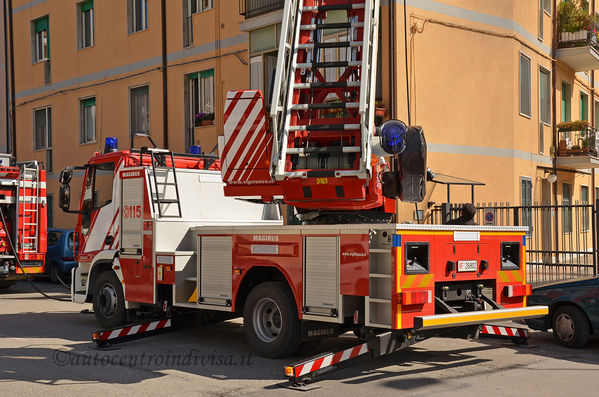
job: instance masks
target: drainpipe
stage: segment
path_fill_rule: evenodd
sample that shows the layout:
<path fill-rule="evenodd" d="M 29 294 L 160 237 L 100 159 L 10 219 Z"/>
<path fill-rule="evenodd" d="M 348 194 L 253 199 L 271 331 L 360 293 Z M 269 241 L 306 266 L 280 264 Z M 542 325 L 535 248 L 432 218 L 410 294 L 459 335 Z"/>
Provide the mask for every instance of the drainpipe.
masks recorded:
<path fill-rule="evenodd" d="M 9 56 L 10 60 L 9 64 L 10 70 L 10 94 L 11 100 L 9 108 L 10 112 L 6 115 L 10 118 L 10 123 L 11 127 L 9 131 L 7 131 L 7 136 L 10 136 L 10 140 L 12 148 L 10 151 L 16 161 L 17 157 L 17 141 L 15 113 L 15 88 L 14 65 L 14 40 L 13 31 L 12 0 L 8 0 L 8 9 L 4 12 L 8 14 L 9 28 L 9 38 L 8 43 L 10 46 Z"/>
<path fill-rule="evenodd" d="M 6 123 L 5 127 L 6 135 L 6 150 L 8 154 L 10 151 L 10 136 L 9 138 L 10 130 L 10 100 L 9 77 L 10 79 L 8 63 L 9 59 L 8 50 L 9 52 L 8 43 L 8 8 L 6 0 L 4 0 L 2 4 L 3 8 L 4 26 L 3 24 L 4 44 L 5 73 L 5 87 L 6 115 Z"/>
<path fill-rule="evenodd" d="M 388 16 L 389 24 L 388 22 L 389 46 L 389 102 L 390 118 L 396 118 L 396 96 L 395 77 L 396 69 L 395 46 L 395 0 L 388 0 Z"/>
<path fill-rule="evenodd" d="M 596 128 L 595 121 L 595 91 L 594 87 L 595 79 L 595 74 L 593 69 L 591 72 L 591 87 L 590 91 L 592 100 L 591 101 L 591 120 L 593 128 Z M 591 168 L 591 184 L 590 203 L 595 203 L 596 198 L 595 191 L 595 168 Z M 591 0 L 591 13 L 594 14 L 595 10 L 595 0 Z M 592 131 L 596 134 L 595 130 Z"/>
<path fill-rule="evenodd" d="M 558 35 L 557 0 L 553 0 L 553 10 L 552 19 L 553 31 L 551 60 L 552 66 L 552 106 L 553 110 L 552 115 L 552 121 L 553 135 L 552 139 L 553 153 L 553 173 L 557 176 L 557 150 L 558 146 L 557 125 L 557 101 L 556 97 L 557 83 L 557 62 L 555 58 L 557 47 Z M 559 217 L 557 213 L 554 219 L 554 228 L 555 250 L 556 260 L 559 260 Z M 557 191 L 558 193 L 558 185 L 557 181 L 552 185 L 553 201 L 558 206 Z"/>
<path fill-rule="evenodd" d="M 161 0 L 161 7 L 162 51 L 162 74 L 163 118 L 163 145 L 166 150 L 169 146 L 168 133 L 168 91 L 167 68 L 167 41 L 166 18 L 166 0 Z"/>

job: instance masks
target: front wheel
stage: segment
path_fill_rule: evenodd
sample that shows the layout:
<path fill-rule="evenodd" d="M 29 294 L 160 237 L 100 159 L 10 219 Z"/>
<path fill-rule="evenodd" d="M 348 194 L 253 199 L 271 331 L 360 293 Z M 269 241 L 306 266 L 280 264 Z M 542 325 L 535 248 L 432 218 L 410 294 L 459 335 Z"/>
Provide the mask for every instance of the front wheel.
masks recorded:
<path fill-rule="evenodd" d="M 553 316 L 553 332 L 559 343 L 567 347 L 579 348 L 584 346 L 588 340 L 590 331 L 587 317 L 580 309 L 574 306 L 560 306 L 555 312 Z"/>
<path fill-rule="evenodd" d="M 101 273 L 95 281 L 92 300 L 95 317 L 100 325 L 104 328 L 113 328 L 122 325 L 126 322 L 126 311 L 123 291 L 119 279 L 112 270 L 108 270 Z"/>
<path fill-rule="evenodd" d="M 244 307 L 244 332 L 249 343 L 258 354 L 264 357 L 273 358 L 289 356 L 297 351 L 301 345 L 301 329 L 294 297 L 286 284 L 282 282 L 265 282 L 257 286 L 250 292 Z"/>

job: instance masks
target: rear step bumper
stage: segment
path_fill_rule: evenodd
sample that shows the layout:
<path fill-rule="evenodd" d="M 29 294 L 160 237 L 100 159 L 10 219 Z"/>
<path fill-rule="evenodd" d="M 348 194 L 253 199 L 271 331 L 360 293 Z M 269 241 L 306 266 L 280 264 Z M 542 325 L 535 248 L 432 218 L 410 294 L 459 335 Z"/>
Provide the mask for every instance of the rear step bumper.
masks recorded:
<path fill-rule="evenodd" d="M 491 321 L 509 321 L 541 317 L 548 314 L 548 306 L 533 306 L 532 307 L 505 309 L 501 309 L 486 311 L 481 311 L 458 313 L 454 313 L 415 317 L 414 320 L 414 328 L 419 330 L 432 329 L 451 327 L 480 324 Z"/>

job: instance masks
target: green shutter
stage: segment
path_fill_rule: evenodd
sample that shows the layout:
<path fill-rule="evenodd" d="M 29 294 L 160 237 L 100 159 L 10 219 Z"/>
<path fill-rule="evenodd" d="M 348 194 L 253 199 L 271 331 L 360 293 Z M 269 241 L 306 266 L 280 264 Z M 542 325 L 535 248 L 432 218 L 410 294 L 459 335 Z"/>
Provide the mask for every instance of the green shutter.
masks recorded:
<path fill-rule="evenodd" d="M 212 69 L 208 70 L 202 71 L 200 73 L 200 78 L 205 78 L 214 76 L 214 70 Z"/>
<path fill-rule="evenodd" d="M 192 73 L 188 75 L 189 77 L 189 79 L 198 79 L 198 73 L 196 72 L 197 73 Z"/>
<path fill-rule="evenodd" d="M 84 107 L 88 107 L 95 106 L 96 104 L 96 99 L 95 97 L 93 98 L 89 98 L 82 101 Z"/>
<path fill-rule="evenodd" d="M 94 7 L 94 5 L 93 0 L 88 0 L 81 3 L 81 12 L 85 12 L 93 9 Z"/>
<path fill-rule="evenodd" d="M 48 20 L 48 16 L 46 16 L 44 17 L 39 19 L 34 22 L 35 28 L 35 32 L 38 33 L 45 30 L 48 31 L 48 27 L 49 23 Z"/>

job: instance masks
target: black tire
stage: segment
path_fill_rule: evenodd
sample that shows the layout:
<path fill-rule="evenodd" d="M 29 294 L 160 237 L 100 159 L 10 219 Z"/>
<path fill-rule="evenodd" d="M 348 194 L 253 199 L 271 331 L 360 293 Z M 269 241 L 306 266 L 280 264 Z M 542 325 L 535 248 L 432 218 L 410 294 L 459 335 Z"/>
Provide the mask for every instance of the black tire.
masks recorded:
<path fill-rule="evenodd" d="M 95 317 L 100 325 L 104 328 L 113 328 L 122 325 L 126 322 L 126 312 L 124 296 L 121 283 L 115 273 L 111 269 L 101 273 L 96 280 L 94 285 L 92 298 Z"/>
<path fill-rule="evenodd" d="M 53 261 L 50 265 L 49 274 L 50 281 L 53 283 L 58 283 L 59 281 L 59 270 L 57 264 L 54 262 Z"/>
<path fill-rule="evenodd" d="M 572 348 L 579 348 L 585 346 L 588 340 L 590 331 L 588 317 L 578 308 L 567 304 L 556 309 L 553 315 L 552 322 L 553 334 L 561 345 Z"/>
<path fill-rule="evenodd" d="M 249 343 L 258 355 L 268 358 L 275 358 L 289 356 L 298 351 L 301 345 L 301 327 L 297 312 L 297 307 L 292 293 L 286 284 L 282 282 L 265 282 L 255 287 L 249 294 L 245 303 L 243 315 L 244 319 L 244 332 Z"/>

